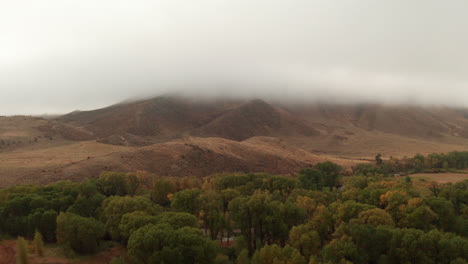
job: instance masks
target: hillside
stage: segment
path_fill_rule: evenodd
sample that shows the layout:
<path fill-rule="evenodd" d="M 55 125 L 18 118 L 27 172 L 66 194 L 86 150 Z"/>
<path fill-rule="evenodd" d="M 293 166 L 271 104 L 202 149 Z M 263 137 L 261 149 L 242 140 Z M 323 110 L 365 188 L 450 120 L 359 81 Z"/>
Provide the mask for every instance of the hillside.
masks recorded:
<path fill-rule="evenodd" d="M 298 148 L 288 146 L 286 143 L 274 138 L 253 138 L 247 141 L 239 142 L 218 138 L 191 138 L 137 148 L 118 149 L 114 148 L 93 157 L 75 161 L 52 164 L 48 170 L 41 171 L 35 177 L 31 177 L 29 173 L 17 172 L 17 178 L 19 182 L 45 183 L 62 179 L 80 180 L 87 177 L 95 177 L 104 171 L 130 171 L 143 170 L 163 176 L 206 176 L 214 173 L 231 172 L 266 172 L 274 174 L 295 175 L 299 168 L 310 167 L 319 162 L 324 162 L 326 158 L 318 156 Z M 346 160 L 332 159 L 335 161 L 346 165 L 354 162 Z"/>
<path fill-rule="evenodd" d="M 375 104 L 353 105 L 314 104 L 303 106 L 287 106 L 288 109 L 296 115 L 311 122 L 326 124 L 333 127 L 344 127 L 348 126 L 359 128 L 368 131 L 377 131 L 404 136 L 423 138 L 437 138 L 445 135 L 466 137 L 466 132 L 468 128 L 468 120 L 462 111 L 446 107 L 395 105 L 383 105 Z"/>
<path fill-rule="evenodd" d="M 0 117 L 0 152 L 5 151 L 9 151 L 20 148 L 49 145 L 53 143 L 65 141 L 74 141 L 89 140 L 93 138 L 93 137 L 88 131 L 66 124 L 37 117 L 23 116 L 13 116 L 11 117 Z"/>
<path fill-rule="evenodd" d="M 231 107 L 235 103 L 231 102 L 217 102 L 207 103 L 202 101 L 198 102 L 170 96 L 171 97 L 157 97 L 152 99 L 118 104 L 101 109 L 90 111 L 76 111 L 58 118 L 56 121 L 82 127 L 91 132 L 98 138 L 102 138 L 114 135 L 118 135 L 131 134 L 139 136 L 152 136 L 173 138 L 179 136 L 185 132 L 200 126 L 215 118 Z"/>
<path fill-rule="evenodd" d="M 0 118 L 0 166 L 1 186 L 30 182 L 45 183 L 60 179 L 81 179 L 85 177 L 93 177 L 105 170 L 121 170 L 126 171 L 145 170 L 162 175 L 183 176 L 187 175 L 204 176 L 211 173 L 234 172 L 265 172 L 294 175 L 299 167 L 308 167 L 323 160 L 332 160 L 346 167 L 362 162 L 372 161 L 377 153 L 382 153 L 384 158 L 410 156 L 421 153 L 460 151 L 468 149 L 468 110 L 442 107 L 367 104 L 363 105 L 311 104 L 288 104 L 258 100 L 196 100 L 173 96 L 167 96 L 132 102 L 123 103 L 91 111 L 78 111 L 53 119 L 19 116 Z"/>
<path fill-rule="evenodd" d="M 252 100 L 235 108 L 220 116 L 208 123 L 194 130 L 191 134 L 199 136 L 212 136 L 230 139 L 240 141 L 256 136 L 285 136 L 296 135 L 315 136 L 320 133 L 311 126 L 284 110 L 275 107 L 261 100 Z"/>
<path fill-rule="evenodd" d="M 166 96 L 140 101 L 123 103 L 92 111 L 77 111 L 55 119 L 60 123 L 79 128 L 87 133 L 98 139 L 104 143 L 120 145 L 147 145 L 151 143 L 164 142 L 190 135 L 200 137 L 220 137 L 240 141 L 254 136 L 295 137 L 334 136 L 335 141 L 345 140 L 346 136 L 359 131 L 378 132 L 406 137 L 437 141 L 445 136 L 468 138 L 468 122 L 466 110 L 446 107 L 372 104 L 325 104 L 321 103 L 301 104 L 270 103 L 260 100 L 196 100 L 175 96 Z"/>

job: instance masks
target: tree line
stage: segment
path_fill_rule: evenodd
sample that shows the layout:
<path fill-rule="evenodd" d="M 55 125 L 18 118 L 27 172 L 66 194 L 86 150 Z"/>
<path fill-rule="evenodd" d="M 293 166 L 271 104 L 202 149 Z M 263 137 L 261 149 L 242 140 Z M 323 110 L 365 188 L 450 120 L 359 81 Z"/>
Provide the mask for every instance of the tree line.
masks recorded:
<path fill-rule="evenodd" d="M 124 245 L 128 250 L 127 263 L 250 263 L 254 264 L 287 263 L 295 264 L 326 263 L 468 263 L 468 181 L 439 185 L 436 192 L 414 188 L 412 181 L 387 177 L 381 172 L 387 160 L 378 166 L 368 164 L 357 166 L 352 175 L 343 177 L 347 172 L 337 164 L 326 162 L 301 170 L 296 177 L 265 174 L 222 174 L 199 178 L 158 177 L 144 172 L 129 173 L 107 172 L 94 179 L 87 179 L 80 182 L 62 181 L 45 186 L 19 185 L 0 190 L 0 231 L 4 236 L 32 238 L 39 235 L 46 243 L 57 243 L 75 254 L 94 254 L 103 241 L 115 241 Z"/>
<path fill-rule="evenodd" d="M 426 155 L 418 154 L 412 157 L 402 157 L 404 158 L 391 157 L 387 160 L 383 160 L 381 153 L 376 156 L 376 163 L 379 173 L 382 173 L 386 175 L 398 173 L 399 174 L 403 173 L 408 174 L 423 172 L 430 172 L 432 173 L 453 171 L 454 172 L 468 168 L 468 151 L 454 151 L 447 153 L 434 153 Z"/>

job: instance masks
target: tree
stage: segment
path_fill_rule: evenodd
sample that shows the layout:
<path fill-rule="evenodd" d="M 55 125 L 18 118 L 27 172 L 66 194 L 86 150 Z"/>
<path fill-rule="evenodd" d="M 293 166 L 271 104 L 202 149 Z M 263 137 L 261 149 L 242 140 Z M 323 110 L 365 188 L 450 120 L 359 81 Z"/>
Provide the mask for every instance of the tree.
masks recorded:
<path fill-rule="evenodd" d="M 185 212 L 190 213 L 194 215 L 198 218 L 201 208 L 202 203 L 201 194 L 201 190 L 197 189 L 188 189 L 180 191 L 174 194 L 171 206 L 174 209 L 181 212 Z"/>
<path fill-rule="evenodd" d="M 166 206 L 170 204 L 171 202 L 167 196 L 176 192 L 176 187 L 175 183 L 171 180 L 166 178 L 154 178 L 153 181 L 153 187 L 151 191 L 151 200 L 156 203 L 161 205 L 162 206 Z"/>
<path fill-rule="evenodd" d="M 167 224 L 163 224 L 153 225 L 151 224 L 139 229 L 131 235 L 128 244 L 128 252 L 134 263 L 176 263 L 199 264 L 212 263 L 216 257 L 218 249 L 216 243 L 205 237 L 199 229 L 187 227 L 176 229 Z"/>
<path fill-rule="evenodd" d="M 42 257 L 44 252 L 44 244 L 42 236 L 40 232 L 38 231 L 36 231 L 34 238 L 34 244 L 35 250 L 37 255 Z"/>
<path fill-rule="evenodd" d="M 253 244 L 253 240 L 252 231 L 253 225 L 252 216 L 253 212 L 252 212 L 247 204 L 250 198 L 243 196 L 241 196 L 236 198 L 229 203 L 229 208 L 230 214 L 236 225 L 241 231 L 241 233 L 246 242 L 247 248 L 249 255 L 252 255 L 254 251 Z"/>
<path fill-rule="evenodd" d="M 92 218 L 87 218 L 69 213 L 65 213 L 61 212 L 57 219 L 57 242 L 60 244 L 69 244 L 73 250 L 79 253 L 94 253 L 96 250 L 100 240 L 104 235 L 104 227 L 101 223 Z"/>
<path fill-rule="evenodd" d="M 382 158 L 381 158 L 382 156 L 379 152 L 375 157 L 376 164 L 377 166 L 381 166 L 383 162 Z"/>
<path fill-rule="evenodd" d="M 289 246 L 282 248 L 275 244 L 273 245 L 267 245 L 260 249 L 261 250 L 256 251 L 252 258 L 252 264 L 268 264 L 272 263 L 277 264 L 275 263 L 282 264 L 306 264 L 306 259 L 295 249 Z"/>
<path fill-rule="evenodd" d="M 156 216 L 150 215 L 147 213 L 140 211 L 134 211 L 136 212 L 128 213 L 123 215 L 121 220 L 119 226 L 120 233 L 123 241 L 127 242 L 130 236 L 137 230 L 149 224 L 157 225 L 158 224 L 167 224 L 176 229 L 182 228 L 187 226 L 190 227 L 198 228 L 199 226 L 198 222 L 195 216 L 184 212 L 177 213 L 173 212 L 167 212 L 161 213 Z"/>
<path fill-rule="evenodd" d="M 332 213 L 329 209 L 330 208 L 323 206 L 325 205 L 319 205 L 317 208 L 316 212 L 312 219 L 311 219 L 309 223 L 312 227 L 319 234 L 321 247 L 323 247 L 326 240 L 329 240 L 332 234 L 335 230 L 335 224 L 336 222 Z"/>
<path fill-rule="evenodd" d="M 307 260 L 313 255 L 319 254 L 320 249 L 320 237 L 318 233 L 313 228 L 309 223 L 308 224 L 296 226 L 292 228 L 289 234 L 289 244 L 293 247 L 299 250 L 299 251 Z"/>
<path fill-rule="evenodd" d="M 310 190 L 320 190 L 323 188 L 324 184 L 324 177 L 320 171 L 316 169 L 315 169 L 305 168 L 307 169 L 302 169 L 299 173 L 297 177 L 300 183 L 302 188 Z"/>
<path fill-rule="evenodd" d="M 331 188 L 339 186 L 339 179 L 341 178 L 341 174 L 340 173 L 342 169 L 342 167 L 332 162 L 328 161 L 325 162 L 316 164 L 315 168 L 319 170 L 324 177 L 324 186 L 327 187 Z"/>
<path fill-rule="evenodd" d="M 222 230 L 224 226 L 224 219 L 222 211 L 223 209 L 223 204 L 222 199 L 220 194 L 213 191 L 208 191 L 202 195 L 201 200 L 202 198 L 202 208 L 201 219 L 203 220 L 203 224 L 205 229 L 205 234 L 209 229 L 211 239 L 216 240 L 218 235 Z"/>
<path fill-rule="evenodd" d="M 405 178 L 405 183 L 409 186 L 413 185 L 412 184 L 412 182 L 411 177 L 407 176 Z"/>
<path fill-rule="evenodd" d="M 120 233 L 119 226 L 123 215 L 137 211 L 140 211 L 148 214 L 149 215 L 155 215 L 161 212 L 162 208 L 158 205 L 154 205 L 150 200 L 142 197 L 124 197 L 115 196 L 107 198 L 103 203 L 102 206 L 103 211 L 102 216 L 102 220 L 105 225 L 105 231 L 110 234 L 111 238 L 115 240 L 119 241 L 123 239 Z"/>
<path fill-rule="evenodd" d="M 99 177 L 97 181 L 96 180 L 96 185 L 99 191 L 103 194 L 107 196 L 124 196 L 128 194 L 128 188 L 127 181 L 125 173 L 113 172 L 103 172 Z"/>
<path fill-rule="evenodd" d="M 351 263 L 360 258 L 359 251 L 356 245 L 349 239 L 345 239 L 341 240 L 334 240 L 329 244 L 323 248 L 322 253 L 323 258 L 324 262 L 329 263 L 340 263 L 344 261 L 351 261 Z M 359 262 L 354 262 L 357 263 Z"/>
<path fill-rule="evenodd" d="M 156 216 L 157 222 L 163 224 L 167 224 L 171 226 L 175 229 L 179 229 L 183 227 L 187 227 L 199 228 L 199 224 L 197 218 L 193 215 L 188 213 L 182 212 L 165 212 Z"/>
<path fill-rule="evenodd" d="M 415 172 L 423 172 L 425 169 L 425 158 L 424 156 L 420 154 L 416 154 L 413 159 L 414 161 L 414 168 Z"/>
<path fill-rule="evenodd" d="M 245 249 L 241 251 L 239 255 L 238 255 L 236 260 L 236 264 L 250 264 L 250 261 L 248 251 L 249 250 Z"/>
<path fill-rule="evenodd" d="M 369 210 L 374 208 L 374 206 L 366 204 L 364 204 L 349 200 L 350 201 L 346 201 L 338 207 L 335 217 L 336 218 L 338 223 L 345 222 L 349 222 L 352 218 L 357 218 L 359 214 L 363 211 Z"/>
<path fill-rule="evenodd" d="M 393 227 L 395 226 L 395 224 L 393 220 L 391 215 L 384 210 L 378 208 L 374 208 L 374 209 L 367 210 L 360 213 L 359 214 L 358 216 L 362 223 L 365 224 L 371 225 L 376 227 L 380 225 L 385 225 Z"/>
<path fill-rule="evenodd" d="M 56 239 L 56 235 L 55 233 L 57 224 L 56 220 L 58 215 L 56 211 L 52 210 L 48 210 L 43 213 L 41 218 L 41 222 L 39 228 L 38 228 L 40 232 L 43 236 L 45 240 L 46 241 L 50 242 L 54 242 Z"/>
<path fill-rule="evenodd" d="M 449 201 L 443 198 L 439 197 L 432 197 L 425 200 L 425 201 L 434 213 L 435 213 L 439 216 L 436 224 L 438 228 L 446 232 L 453 231 L 456 226 L 456 217 L 455 210 L 453 204 Z M 468 219 L 468 215 L 464 218 Z M 466 207 L 466 208 L 468 212 L 468 207 Z"/>
<path fill-rule="evenodd" d="M 28 254 L 27 250 L 27 246 L 26 242 L 23 237 L 19 237 L 17 241 L 17 263 L 22 264 L 28 264 L 29 262 Z"/>
<path fill-rule="evenodd" d="M 440 185 L 435 181 L 431 181 L 429 188 L 429 189 L 435 197 L 438 197 L 441 190 Z"/>
<path fill-rule="evenodd" d="M 433 228 L 435 222 L 437 221 L 438 217 L 429 207 L 424 205 L 419 206 L 415 207 L 408 206 L 406 209 L 406 214 L 405 218 L 400 221 L 400 226 L 404 227 L 421 229 L 422 230 L 428 231 Z"/>
<path fill-rule="evenodd" d="M 137 230 L 149 224 L 156 224 L 158 221 L 155 216 L 153 216 L 141 211 L 135 211 L 133 212 L 124 214 L 121 219 L 119 225 L 119 229 L 122 240 L 126 243 L 131 235 Z"/>
<path fill-rule="evenodd" d="M 128 194 L 132 197 L 136 195 L 142 185 L 142 180 L 138 177 L 136 173 L 128 173 L 126 174 L 128 190 Z"/>
<path fill-rule="evenodd" d="M 400 206 L 406 204 L 407 202 L 410 198 L 406 192 L 401 190 L 392 190 L 388 191 L 384 194 L 380 196 L 380 202 L 384 209 L 390 213 L 395 221 L 395 222 L 399 222 L 400 219 L 401 221 L 402 215 L 400 210 Z"/>

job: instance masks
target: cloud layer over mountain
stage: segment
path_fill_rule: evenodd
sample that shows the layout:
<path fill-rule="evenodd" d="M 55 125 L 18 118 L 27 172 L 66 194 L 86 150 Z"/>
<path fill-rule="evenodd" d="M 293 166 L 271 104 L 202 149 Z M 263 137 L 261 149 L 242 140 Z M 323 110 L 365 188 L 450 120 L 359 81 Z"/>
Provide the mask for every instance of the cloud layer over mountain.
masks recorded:
<path fill-rule="evenodd" d="M 191 95 L 255 97 L 298 100 L 329 100 L 341 102 L 358 102 L 423 103 L 467 106 L 468 91 L 468 33 L 466 35 L 468 3 L 461 0 L 445 1 L 427 0 L 363 1 L 291 0 L 245 0 L 231 1 L 209 0 L 191 1 L 187 0 L 133 1 L 128 0 L 76 1 L 66 0 L 32 1 L 21 0 L 0 2 L 0 114 L 62 113 L 78 109 L 91 109 L 131 98 L 174 92 L 180 92 Z"/>

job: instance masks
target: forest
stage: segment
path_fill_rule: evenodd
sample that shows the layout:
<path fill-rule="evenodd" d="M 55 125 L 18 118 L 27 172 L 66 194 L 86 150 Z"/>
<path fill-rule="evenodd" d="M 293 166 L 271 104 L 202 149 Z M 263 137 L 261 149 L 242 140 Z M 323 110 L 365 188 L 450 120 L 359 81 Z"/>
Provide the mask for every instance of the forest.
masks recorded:
<path fill-rule="evenodd" d="M 296 177 L 292 177 L 262 173 L 248 174 L 217 174 L 202 178 L 188 177 L 162 177 L 141 171 L 127 173 L 121 172 L 104 172 L 99 177 L 78 182 L 60 181 L 46 186 L 32 185 L 18 185 L 0 190 L 0 231 L 3 239 L 18 239 L 19 263 L 27 263 L 28 254 L 40 254 L 44 246 L 58 244 L 69 258 L 98 252 L 101 244 L 111 241 L 125 246 L 126 252 L 119 257 L 114 258 L 111 263 L 206 263 L 269 264 L 356 263 L 468 263 L 468 181 L 440 184 L 433 182 L 429 188 L 416 186 L 410 176 L 394 177 L 395 172 L 402 175 L 422 171 L 438 172 L 462 170 L 468 167 L 468 152 L 453 152 L 446 154 L 417 155 L 411 158 L 383 160 L 378 154 L 374 163 L 362 164 L 347 170 L 332 162 L 317 163 L 313 168 L 301 169 Z M 22 247 L 24 240 L 34 240 L 35 252 L 29 252 Z"/>

